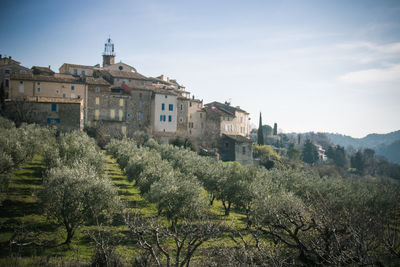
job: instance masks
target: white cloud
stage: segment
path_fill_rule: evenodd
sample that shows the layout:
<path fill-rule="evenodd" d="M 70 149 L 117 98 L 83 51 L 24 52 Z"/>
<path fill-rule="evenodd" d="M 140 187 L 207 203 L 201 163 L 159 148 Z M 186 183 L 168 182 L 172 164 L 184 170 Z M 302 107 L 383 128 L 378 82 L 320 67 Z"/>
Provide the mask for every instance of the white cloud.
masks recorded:
<path fill-rule="evenodd" d="M 376 43 L 366 42 L 353 42 L 355 43 L 351 43 L 339 44 L 338 47 L 344 49 L 348 49 L 350 50 L 363 48 L 377 52 L 388 54 L 391 54 L 400 53 L 400 42 L 391 43 L 382 45 L 374 44 Z"/>
<path fill-rule="evenodd" d="M 355 83 L 359 84 L 362 83 L 366 83 L 387 82 L 400 81 L 400 64 L 397 64 L 390 67 L 382 69 L 370 69 L 358 71 L 350 72 L 340 77 L 339 76 L 339 80 L 349 83 Z"/>

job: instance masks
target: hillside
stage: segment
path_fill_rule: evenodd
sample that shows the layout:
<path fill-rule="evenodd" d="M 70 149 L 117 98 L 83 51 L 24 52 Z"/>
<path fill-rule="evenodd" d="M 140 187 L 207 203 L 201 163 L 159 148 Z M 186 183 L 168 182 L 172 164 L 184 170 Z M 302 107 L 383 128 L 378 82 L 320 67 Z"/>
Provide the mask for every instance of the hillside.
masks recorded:
<path fill-rule="evenodd" d="M 386 134 L 370 134 L 362 138 L 352 138 L 354 137 L 339 134 L 325 133 L 328 138 L 336 145 L 344 146 L 347 150 L 352 151 L 365 148 L 370 148 L 375 150 L 377 155 L 385 156 L 389 161 L 400 164 L 400 130 Z"/>

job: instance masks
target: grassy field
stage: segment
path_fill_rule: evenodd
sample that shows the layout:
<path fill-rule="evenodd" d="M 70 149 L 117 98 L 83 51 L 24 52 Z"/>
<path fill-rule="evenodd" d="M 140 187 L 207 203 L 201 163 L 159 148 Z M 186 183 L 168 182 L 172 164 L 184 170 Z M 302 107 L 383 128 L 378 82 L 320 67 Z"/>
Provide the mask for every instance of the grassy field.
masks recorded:
<path fill-rule="evenodd" d="M 46 218 L 38 197 L 42 188 L 42 177 L 45 171 L 41 158 L 37 156 L 31 162 L 23 166 L 13 174 L 7 194 L 2 195 L 3 202 L 0 207 L 0 241 L 2 245 L 0 253 L 0 266 L 48 266 L 59 265 L 67 266 L 88 265 L 94 252 L 94 246 L 87 235 L 87 231 L 96 227 L 89 225 L 82 227 L 77 231 L 70 245 L 56 246 L 65 240 L 65 230 Z M 113 158 L 107 155 L 105 165 L 106 173 L 118 188 L 119 195 L 128 209 L 138 210 L 145 215 L 155 215 L 157 211 L 155 206 L 144 199 L 140 194 L 138 188 L 134 186 L 134 182 L 129 182 Z M 138 252 L 137 248 L 129 238 L 129 232 L 121 219 L 111 229 L 115 235 L 120 237 L 120 242 L 116 249 L 122 260 L 127 263 L 132 262 Z M 244 215 L 232 210 L 230 216 L 223 216 L 224 212 L 222 205 L 219 201 L 215 201 L 211 211 L 229 224 L 233 224 L 237 227 L 244 227 Z M 45 246 L 28 245 L 23 247 L 4 244 L 12 237 L 15 231 L 25 234 L 25 240 L 46 244 Z M 204 244 L 202 248 L 218 246 L 222 243 L 227 244 L 231 242 L 229 238 L 211 240 Z"/>

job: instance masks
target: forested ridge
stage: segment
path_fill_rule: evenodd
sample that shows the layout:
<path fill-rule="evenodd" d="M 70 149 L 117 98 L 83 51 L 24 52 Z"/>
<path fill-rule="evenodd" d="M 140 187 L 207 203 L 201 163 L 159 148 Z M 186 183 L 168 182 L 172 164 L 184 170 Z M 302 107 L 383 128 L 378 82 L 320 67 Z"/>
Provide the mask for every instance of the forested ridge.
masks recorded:
<path fill-rule="evenodd" d="M 245 166 L 233 162 L 225 163 L 210 157 L 199 156 L 196 152 L 170 145 L 160 144 L 150 138 L 113 140 L 101 151 L 93 139 L 82 132 L 58 133 L 52 129 L 27 124 L 17 128 L 10 122 L 2 119 L 0 136 L 1 176 L 2 185 L 1 200 L 1 264 L 20 266 L 28 265 L 105 266 L 344 266 L 398 266 L 400 262 L 400 194 L 398 181 L 385 178 L 356 175 L 337 175 L 331 170 L 326 176 L 321 169 L 301 164 L 286 164 L 276 155 L 269 170 L 263 167 Z"/>

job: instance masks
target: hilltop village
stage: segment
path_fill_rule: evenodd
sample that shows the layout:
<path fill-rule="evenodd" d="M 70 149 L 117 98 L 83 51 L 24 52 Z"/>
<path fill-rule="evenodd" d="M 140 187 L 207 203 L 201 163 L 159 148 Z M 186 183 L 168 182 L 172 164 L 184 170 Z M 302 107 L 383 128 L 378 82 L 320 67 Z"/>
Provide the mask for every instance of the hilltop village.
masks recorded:
<path fill-rule="evenodd" d="M 0 76 L 2 83 L 2 95 L 1 100 L 3 113 L 15 121 L 35 123 L 42 125 L 54 125 L 61 131 L 91 129 L 110 137 L 132 137 L 136 131 L 145 131 L 161 142 L 167 143 L 177 139 L 188 140 L 205 151 L 218 150 L 222 160 L 227 161 L 235 160 L 243 164 L 252 164 L 252 147 L 250 139 L 250 123 L 249 113 L 237 106 L 233 106 L 229 103 L 212 102 L 204 105 L 203 100 L 197 99 L 182 85 L 175 80 L 162 75 L 158 77 L 147 77 L 137 72 L 136 68 L 122 62 L 115 63 L 114 45 L 109 37 L 104 46 L 102 67 L 98 64 L 93 66 L 64 63 L 56 74 L 50 67 L 33 66 L 30 70 L 10 57 L 0 57 Z"/>

